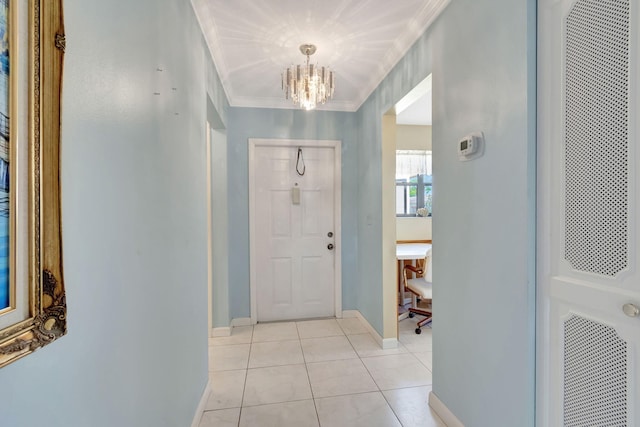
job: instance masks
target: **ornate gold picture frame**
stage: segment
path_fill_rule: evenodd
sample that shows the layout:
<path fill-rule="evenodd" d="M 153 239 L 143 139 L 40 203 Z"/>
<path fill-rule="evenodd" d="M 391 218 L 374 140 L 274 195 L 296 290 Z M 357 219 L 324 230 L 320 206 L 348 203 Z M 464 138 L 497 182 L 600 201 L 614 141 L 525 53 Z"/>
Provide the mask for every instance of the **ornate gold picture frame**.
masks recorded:
<path fill-rule="evenodd" d="M 62 267 L 60 177 L 60 111 L 63 59 L 65 44 L 62 7 L 62 0 L 0 0 L 0 367 L 15 361 L 52 342 L 66 334 L 66 301 Z"/>

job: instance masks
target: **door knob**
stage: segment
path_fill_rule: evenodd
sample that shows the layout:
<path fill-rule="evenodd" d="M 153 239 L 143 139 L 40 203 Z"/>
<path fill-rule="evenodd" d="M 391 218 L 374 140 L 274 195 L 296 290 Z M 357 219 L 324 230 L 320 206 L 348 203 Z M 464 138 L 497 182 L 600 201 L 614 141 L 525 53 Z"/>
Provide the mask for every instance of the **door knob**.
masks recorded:
<path fill-rule="evenodd" d="M 625 304 L 624 304 L 622 308 L 624 313 L 628 316 L 631 317 L 638 317 L 640 314 L 640 307 L 639 309 L 636 305 L 629 303 Z"/>
<path fill-rule="evenodd" d="M 333 244 L 328 244 L 327 249 L 329 250 L 333 250 L 334 246 Z"/>

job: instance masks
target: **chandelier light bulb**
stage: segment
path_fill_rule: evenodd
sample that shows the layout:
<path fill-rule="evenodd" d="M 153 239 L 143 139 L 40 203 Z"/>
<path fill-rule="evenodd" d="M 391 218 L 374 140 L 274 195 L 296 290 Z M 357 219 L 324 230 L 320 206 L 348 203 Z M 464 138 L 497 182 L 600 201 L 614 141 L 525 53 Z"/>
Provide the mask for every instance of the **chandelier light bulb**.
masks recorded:
<path fill-rule="evenodd" d="M 285 93 L 285 98 L 290 99 L 301 108 L 307 110 L 312 110 L 319 104 L 324 104 L 329 99 L 333 97 L 335 86 L 335 73 L 327 67 L 310 64 L 310 56 L 316 52 L 316 46 L 311 44 L 302 44 L 300 48 L 301 53 L 306 56 L 306 64 L 293 66 L 282 72 L 282 88 Z"/>

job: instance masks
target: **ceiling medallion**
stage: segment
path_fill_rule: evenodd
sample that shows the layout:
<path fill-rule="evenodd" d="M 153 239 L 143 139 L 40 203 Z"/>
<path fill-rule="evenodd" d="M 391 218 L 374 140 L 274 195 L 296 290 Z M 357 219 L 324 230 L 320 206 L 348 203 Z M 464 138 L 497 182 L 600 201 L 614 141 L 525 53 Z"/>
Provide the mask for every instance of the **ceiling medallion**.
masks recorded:
<path fill-rule="evenodd" d="M 285 99 L 292 99 L 293 103 L 298 105 L 305 110 L 311 110 L 315 108 L 317 104 L 324 104 L 327 100 L 333 97 L 335 86 L 335 73 L 327 67 L 310 64 L 310 56 L 316 52 L 316 46 L 311 44 L 302 44 L 300 48 L 301 53 L 307 57 L 306 61 L 306 65 L 296 65 L 286 69 L 282 74 L 282 88 L 285 93 Z"/>

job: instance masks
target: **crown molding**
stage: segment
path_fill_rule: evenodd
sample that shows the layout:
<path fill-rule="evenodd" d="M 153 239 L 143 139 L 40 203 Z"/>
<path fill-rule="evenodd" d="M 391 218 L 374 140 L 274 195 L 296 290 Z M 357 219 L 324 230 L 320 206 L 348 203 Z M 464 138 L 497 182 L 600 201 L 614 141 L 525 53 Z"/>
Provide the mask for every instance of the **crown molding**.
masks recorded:
<path fill-rule="evenodd" d="M 230 104 L 231 107 L 252 108 L 288 109 L 297 110 L 301 110 L 300 108 L 293 104 L 291 100 L 287 100 L 283 98 L 265 97 L 248 97 L 236 96 Z M 353 102 L 330 100 L 325 104 L 318 105 L 315 109 L 315 111 L 330 111 L 353 112 L 357 111 L 357 106 Z"/>

